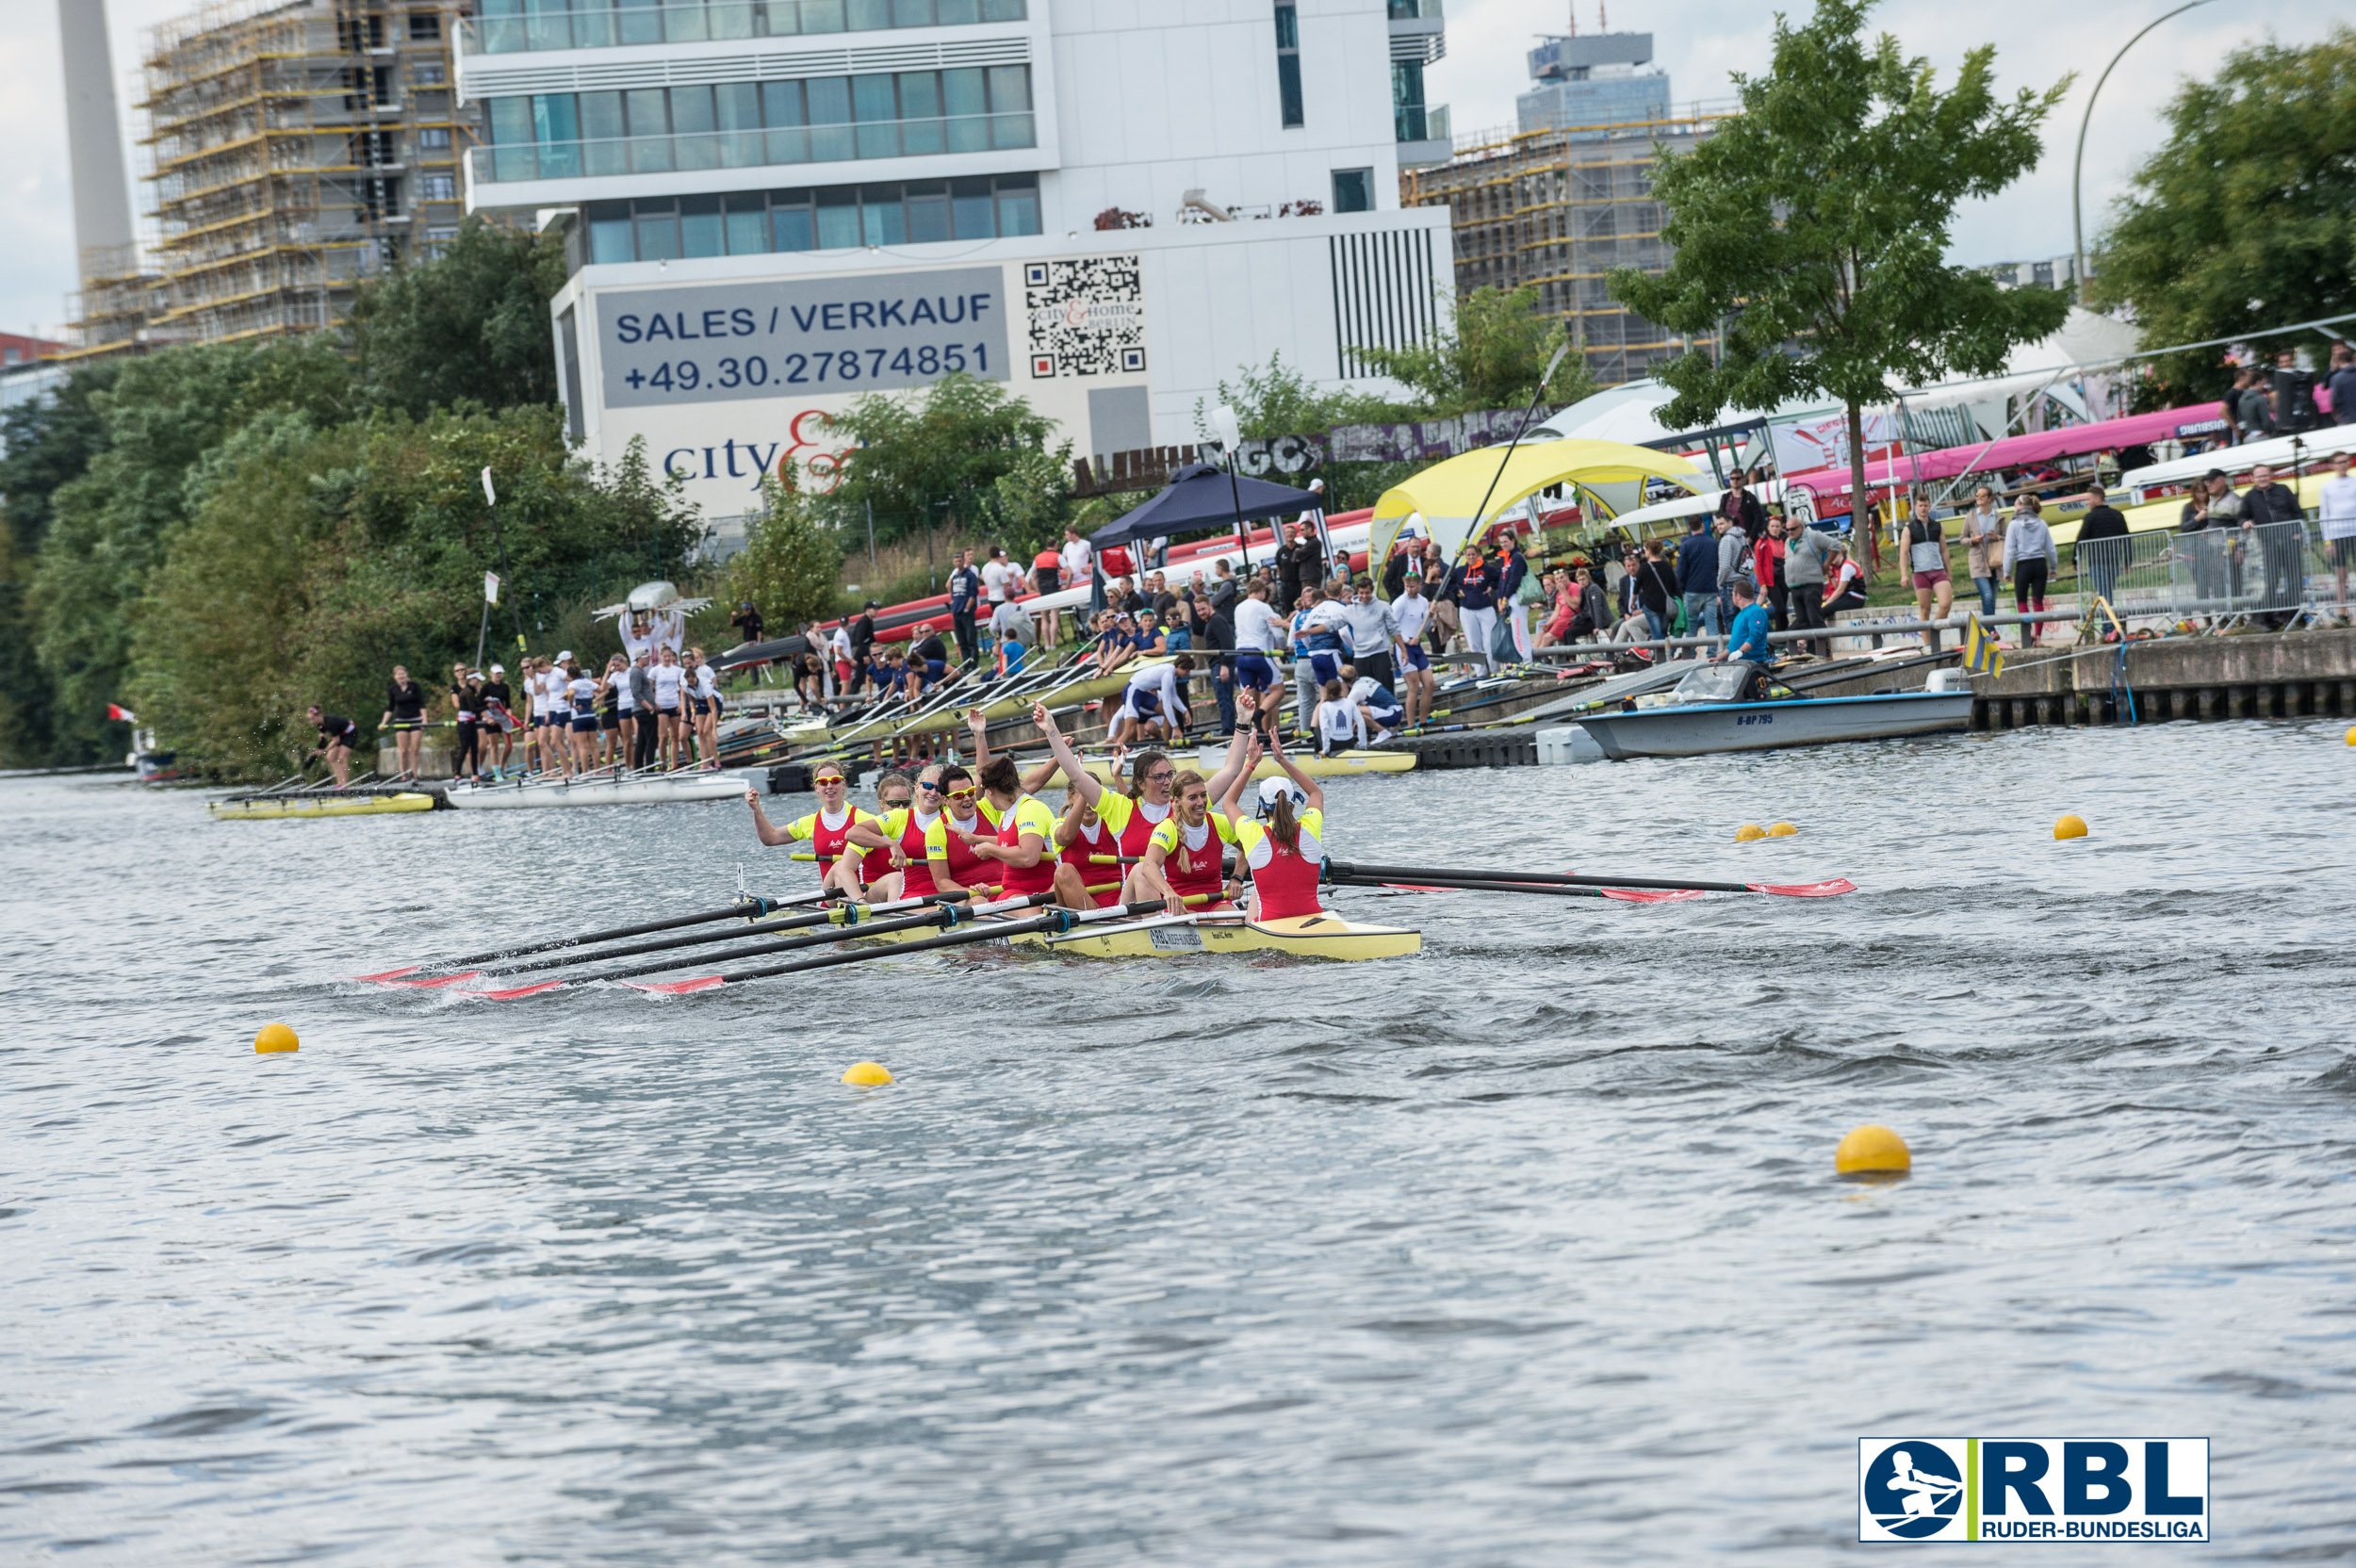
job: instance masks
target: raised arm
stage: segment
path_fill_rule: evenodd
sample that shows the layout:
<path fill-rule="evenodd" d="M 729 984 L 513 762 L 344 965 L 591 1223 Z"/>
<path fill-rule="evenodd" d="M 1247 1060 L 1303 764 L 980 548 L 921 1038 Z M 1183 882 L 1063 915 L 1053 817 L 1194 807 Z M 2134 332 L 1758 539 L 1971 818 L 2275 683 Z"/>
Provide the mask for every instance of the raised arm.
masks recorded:
<path fill-rule="evenodd" d="M 1240 728 L 1232 736 L 1226 758 L 1220 767 L 1207 781 L 1206 787 L 1209 797 L 1216 802 L 1223 801 L 1231 786 L 1250 772 L 1244 761 L 1245 749 L 1256 730 Z"/>
<path fill-rule="evenodd" d="M 1301 788 L 1306 799 L 1307 808 L 1321 810 L 1324 799 L 1321 788 L 1313 777 L 1301 770 L 1285 753 L 1280 736 L 1270 733 L 1270 754 L 1296 785 Z"/>
<path fill-rule="evenodd" d="M 751 808 L 756 834 L 760 842 L 768 847 L 777 847 L 794 841 L 793 836 L 785 829 L 774 826 L 766 817 L 757 789 L 747 785 L 744 796 L 746 804 Z"/>
<path fill-rule="evenodd" d="M 1231 763 L 1220 772 L 1230 774 L 1224 791 L 1218 797 L 1219 810 L 1228 819 L 1231 828 L 1241 823 L 1239 802 L 1244 783 L 1251 777 L 1262 754 L 1261 731 L 1256 728 L 1238 731 L 1237 739 L 1248 742 L 1240 764 L 1232 761 L 1233 743 L 1231 743 Z"/>
<path fill-rule="evenodd" d="M 1055 725 L 1053 716 L 1042 703 L 1034 702 L 1030 713 L 1031 720 L 1047 740 L 1055 763 L 1060 767 L 1072 790 L 1077 791 L 1089 808 L 1096 808 L 1104 787 L 1082 766 L 1076 753 Z"/>

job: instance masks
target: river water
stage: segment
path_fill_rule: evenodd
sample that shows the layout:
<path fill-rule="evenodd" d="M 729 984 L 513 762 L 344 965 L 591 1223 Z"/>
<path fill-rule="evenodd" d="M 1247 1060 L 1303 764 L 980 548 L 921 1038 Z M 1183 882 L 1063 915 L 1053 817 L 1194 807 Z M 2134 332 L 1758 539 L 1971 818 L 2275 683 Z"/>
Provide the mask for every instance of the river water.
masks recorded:
<path fill-rule="evenodd" d="M 736 886 L 796 891 L 811 873 L 753 844 L 738 806 L 216 825 L 196 794 L 79 779 L 10 782 L 0 1229 L 0 1560 L 112 1563 L 1546 1563 L 1693 1559 L 1818 1562 L 1855 1540 L 1856 1438 L 1887 1432 L 2212 1437 L 2216 1559 L 2356 1554 L 2356 756 L 2330 722 L 2031 731 L 1754 757 L 1352 779 L 1330 792 L 1336 856 L 1774 878 L 1854 877 L 1855 897 L 1636 906 L 1467 894 L 1338 894 L 1344 909 L 1424 927 L 1422 957 L 1373 966 L 916 956 L 674 1000 L 596 987 L 500 1005 L 334 979 L 498 940 L 714 906 Z M 1863 1187 L 1833 1178 L 1836 1140 L 1872 1119 L 1912 1141 L 1912 1179 Z M 257 1058 L 251 1036 L 273 1018 L 301 1031 L 299 1055 Z M 1737 848 L 1734 826 L 1780 817 L 1801 835 Z M 875 1092 L 836 1082 L 867 1056 L 900 1077 Z M 2088 818 L 2088 841 L 2050 839 L 2062 810 Z"/>

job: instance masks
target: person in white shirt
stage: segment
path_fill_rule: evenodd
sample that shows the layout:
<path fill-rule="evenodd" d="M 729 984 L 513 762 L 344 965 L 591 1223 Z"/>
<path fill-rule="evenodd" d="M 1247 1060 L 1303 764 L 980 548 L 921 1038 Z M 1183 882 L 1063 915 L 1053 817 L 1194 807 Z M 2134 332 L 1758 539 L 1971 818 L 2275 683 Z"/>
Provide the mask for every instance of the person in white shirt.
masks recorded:
<path fill-rule="evenodd" d="M 1411 727 L 1430 715 L 1436 683 L 1422 639 L 1432 612 L 1432 601 L 1424 595 L 1422 579 L 1412 569 L 1404 577 L 1401 595 L 1390 604 L 1395 627 L 1395 662 L 1404 714 L 1401 727 Z"/>
<path fill-rule="evenodd" d="M 857 676 L 853 645 L 846 626 L 839 623 L 828 639 L 827 655 L 829 662 L 826 693 L 828 696 L 846 695 Z"/>
<path fill-rule="evenodd" d="M 1272 654 L 1286 636 L 1286 620 L 1268 604 L 1268 587 L 1265 580 L 1253 579 L 1234 611 L 1236 687 L 1238 695 L 1251 705 L 1247 727 L 1260 727 L 1272 716 L 1282 700 L 1282 691 Z"/>
<path fill-rule="evenodd" d="M 991 607 L 1007 602 L 1014 590 L 1020 575 L 1008 562 L 1004 547 L 991 547 L 987 564 L 980 569 L 986 600 Z"/>
<path fill-rule="evenodd" d="M 1321 689 L 1322 699 L 1316 708 L 1311 726 L 1320 756 L 1366 744 L 1368 737 L 1365 717 L 1358 705 L 1349 700 L 1341 681 L 1337 678 L 1326 682 Z"/>
<path fill-rule="evenodd" d="M 1118 747 L 1134 741 L 1156 739 L 1167 744 L 1177 740 L 1191 722 L 1190 710 L 1182 694 L 1182 682 L 1191 676 L 1194 664 L 1190 654 L 1181 653 L 1172 662 L 1140 669 L 1130 679 L 1107 736 L 1108 744 Z"/>
<path fill-rule="evenodd" d="M 2335 575 L 2339 618 L 2344 623 L 2349 622 L 2348 581 L 2351 564 L 2356 564 L 2356 477 L 2351 477 L 2351 454 L 2344 449 L 2331 457 L 2332 476 L 2320 486 L 2319 522 Z"/>
<path fill-rule="evenodd" d="M 666 771 L 675 771 L 686 765 L 687 733 L 685 701 L 687 673 L 679 663 L 677 654 L 665 645 L 648 671 L 654 691 L 658 735 L 658 749 Z"/>
<path fill-rule="evenodd" d="M 702 769 L 716 769 L 719 765 L 717 728 L 722 703 L 715 673 L 700 648 L 690 649 L 687 663 L 690 674 L 688 701 Z"/>
<path fill-rule="evenodd" d="M 1101 587 L 1095 583 L 1093 549 L 1075 527 L 1067 527 L 1060 553 L 1063 587 L 1067 590 L 1083 586 L 1091 587 L 1090 612 L 1104 608 Z"/>
<path fill-rule="evenodd" d="M 1396 694 L 1377 678 L 1361 673 L 1353 665 L 1345 665 L 1341 677 L 1348 685 L 1347 700 L 1358 709 L 1366 727 L 1374 731 L 1373 743 L 1380 743 L 1393 736 L 1401 721 L 1403 710 Z"/>

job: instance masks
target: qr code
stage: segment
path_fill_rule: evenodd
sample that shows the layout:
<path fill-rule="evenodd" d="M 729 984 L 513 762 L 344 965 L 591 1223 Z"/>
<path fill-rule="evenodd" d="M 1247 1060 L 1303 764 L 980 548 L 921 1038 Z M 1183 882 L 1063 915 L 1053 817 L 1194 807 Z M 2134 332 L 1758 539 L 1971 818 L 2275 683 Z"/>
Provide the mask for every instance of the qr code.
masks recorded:
<path fill-rule="evenodd" d="M 1142 373 L 1146 369 L 1145 325 L 1139 256 L 1132 254 L 1025 263 L 1023 279 L 1031 373 L 1034 379 Z"/>

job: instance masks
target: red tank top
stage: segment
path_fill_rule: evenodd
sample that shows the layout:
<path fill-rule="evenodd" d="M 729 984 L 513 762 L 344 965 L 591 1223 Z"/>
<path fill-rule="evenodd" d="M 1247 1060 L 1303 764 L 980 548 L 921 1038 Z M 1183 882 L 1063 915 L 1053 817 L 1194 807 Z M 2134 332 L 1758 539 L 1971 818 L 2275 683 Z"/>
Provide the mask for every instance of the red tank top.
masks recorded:
<path fill-rule="evenodd" d="M 1084 886 L 1101 889 L 1090 895 L 1100 908 L 1120 902 L 1123 869 L 1118 865 L 1097 863 L 1090 858 L 1094 856 L 1110 856 L 1118 853 L 1118 840 L 1100 824 L 1094 827 L 1095 838 L 1088 837 L 1090 829 L 1084 825 L 1072 843 L 1059 852 L 1059 858 L 1080 874 Z"/>
<path fill-rule="evenodd" d="M 822 875 L 830 871 L 845 848 L 848 830 L 858 814 L 855 808 L 846 808 L 842 824 L 838 826 L 828 827 L 824 811 L 811 814 L 811 842 Z"/>
<path fill-rule="evenodd" d="M 1269 857 L 1268 864 L 1252 868 L 1252 877 L 1258 899 L 1258 919 L 1272 920 L 1317 914 L 1323 910 L 1317 894 L 1322 865 L 1279 844 L 1271 835 L 1267 841 Z"/>
<path fill-rule="evenodd" d="M 1205 825 L 1206 841 L 1199 848 L 1188 848 L 1186 837 L 1186 831 L 1182 823 L 1178 828 L 1180 846 L 1165 854 L 1163 864 L 1164 878 L 1173 892 L 1183 897 L 1206 894 L 1205 906 L 1188 906 L 1198 909 L 1223 901 L 1223 845 L 1216 831 Z"/>
<path fill-rule="evenodd" d="M 953 824 L 944 824 L 945 860 L 950 877 L 960 886 L 968 888 L 995 887 L 999 884 L 1001 868 L 998 863 L 975 855 L 970 844 L 956 831 Z M 990 825 L 977 814 L 974 820 L 983 829 Z"/>
<path fill-rule="evenodd" d="M 936 890 L 926 856 L 924 827 L 919 822 L 913 809 L 909 808 L 905 814 L 899 843 L 907 861 L 903 876 L 902 898 L 925 897 Z"/>
<path fill-rule="evenodd" d="M 1117 836 L 1118 853 L 1126 861 L 1133 861 L 1142 857 L 1154 828 L 1158 826 L 1160 820 L 1168 820 L 1168 809 L 1159 820 L 1148 820 L 1142 800 L 1132 801 L 1131 814 Z"/>
<path fill-rule="evenodd" d="M 1003 878 L 1001 892 L 1004 897 L 1026 896 L 1053 890 L 1058 865 L 1051 848 L 1047 848 L 1034 866 L 1024 867 L 1000 862 L 996 866 Z M 1035 812 L 1026 808 L 1038 803 L 1024 800 L 1006 811 L 998 835 L 998 843 L 1006 850 L 1018 850 L 1027 816 L 1029 831 L 1041 838 L 1045 845 L 1052 846 L 1053 821 L 1042 805 Z"/>

